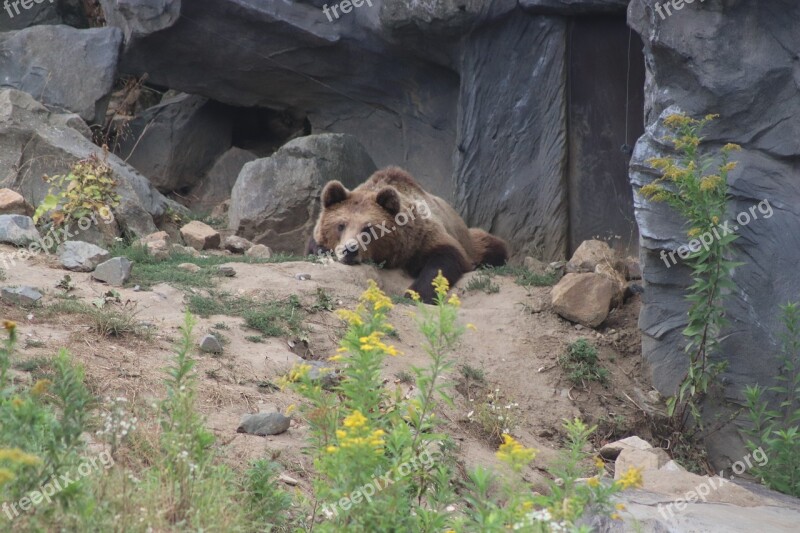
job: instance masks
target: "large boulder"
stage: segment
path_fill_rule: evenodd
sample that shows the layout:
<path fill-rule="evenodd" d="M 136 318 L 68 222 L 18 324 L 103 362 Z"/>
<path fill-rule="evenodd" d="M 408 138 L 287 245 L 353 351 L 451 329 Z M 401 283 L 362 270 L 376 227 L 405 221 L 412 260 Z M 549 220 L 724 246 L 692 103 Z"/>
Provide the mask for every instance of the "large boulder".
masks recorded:
<path fill-rule="evenodd" d="M 0 189 L 0 214 L 17 214 L 21 215 L 32 216 L 34 212 L 33 207 L 17 192 L 7 188 Z"/>
<path fill-rule="evenodd" d="M 618 291 L 617 286 L 606 277 L 599 274 L 589 273 L 567 274 L 551 289 L 551 295 L 553 311 L 566 319 L 591 328 L 599 326 L 607 317 Z"/>
<path fill-rule="evenodd" d="M 34 242 L 38 241 L 40 236 L 36 228 L 32 219 L 28 216 L 12 214 L 0 215 L 0 242 L 13 244 L 19 246 L 24 246 Z"/>
<path fill-rule="evenodd" d="M 661 120 L 668 114 L 682 110 L 694 118 L 717 112 L 721 116 L 707 128 L 701 150 L 717 149 L 728 141 L 740 144 L 744 151 L 734 154 L 740 165 L 729 175 L 731 198 L 728 211 L 731 227 L 740 237 L 734 244 L 735 258 L 745 263 L 735 269 L 734 288 L 724 303 L 729 324 L 719 350 L 729 365 L 718 381 L 724 388 L 724 401 L 707 402 L 704 409 L 709 421 L 725 419 L 742 404 L 745 384 L 773 385 L 781 370 L 777 355 L 782 332 L 779 305 L 800 295 L 800 277 L 794 274 L 800 255 L 796 240 L 800 232 L 800 199 L 796 163 L 800 155 L 800 86 L 797 82 L 797 58 L 800 53 L 800 40 L 795 21 L 800 19 L 800 4 L 791 0 L 768 2 L 696 2 L 662 18 L 655 9 L 656 0 L 632 0 L 628 13 L 629 23 L 643 39 L 647 66 L 646 105 L 647 132 L 637 143 L 631 163 L 630 178 L 635 190 L 636 217 L 641 234 L 641 262 L 646 294 L 640 318 L 644 356 L 652 370 L 654 386 L 664 395 L 674 394 L 687 366 L 683 335 L 689 304 L 684 297 L 691 282 L 688 270 L 679 259 L 674 265 L 668 256 L 688 241 L 683 221 L 669 206 L 644 199 L 637 190 L 659 176 L 646 160 L 673 153 L 661 140 L 666 132 Z M 711 460 L 718 465 L 741 457 L 745 451 L 735 426 L 731 424 L 710 433 L 706 440 Z M 735 220 L 741 213 L 754 214 L 747 225 Z"/>
<path fill-rule="evenodd" d="M 230 198 L 231 192 L 241 170 L 245 164 L 256 159 L 256 155 L 251 152 L 233 146 L 219 158 L 191 192 L 192 208 L 198 211 L 210 211 L 216 206 Z"/>
<path fill-rule="evenodd" d="M 121 158 L 148 177 L 151 183 L 160 191 L 165 193 L 189 188 L 196 184 L 218 157 L 224 153 L 231 145 L 232 126 L 230 117 L 226 115 L 220 105 L 203 97 L 185 94 L 178 94 L 147 110 L 140 116 L 128 123 L 129 133 L 125 135 L 117 150 Z"/>
<path fill-rule="evenodd" d="M 229 213 L 229 228 L 235 230 L 236 234 L 258 244 L 265 244 L 275 250 L 301 254 L 312 231 L 319 211 L 319 195 L 324 184 L 331 180 L 340 180 L 347 188 L 353 188 L 362 182 L 376 170 L 375 164 L 361 144 L 353 136 L 338 134 L 322 134 L 298 138 L 286 144 L 272 156 L 247 163 L 242 170 L 233 188 Z"/>
<path fill-rule="evenodd" d="M 4 87 L 11 87 L 27 92 L 52 109 L 72 111 L 91 123 L 102 123 L 116 74 L 117 63 L 122 42 L 122 31 L 112 27 L 85 29 L 81 30 L 62 25 L 49 26 L 38 26 L 0 34 L 0 78 Z"/>
<path fill-rule="evenodd" d="M 37 206 L 47 194 L 49 186 L 41 176 L 61 174 L 69 170 L 72 164 L 93 154 L 101 153 L 101 149 L 68 124 L 67 116 L 52 113 L 26 93 L 12 89 L 1 89 L 0 94 L 0 187 L 7 187 L 21 192 L 27 201 Z M 134 236 L 146 235 L 157 231 L 155 221 L 162 219 L 169 209 L 179 212 L 184 211 L 179 205 L 158 193 L 146 178 L 113 154 L 108 154 L 107 162 L 114 172 L 121 203 L 112 211 L 122 230 Z"/>
<path fill-rule="evenodd" d="M 11 1 L 0 12 L 0 32 L 23 29 L 31 26 L 47 24 L 58 24 L 62 22 L 58 12 L 58 7 L 54 2 L 41 0 L 26 9 L 18 3 L 15 7 Z"/>
<path fill-rule="evenodd" d="M 69 270 L 81 272 L 90 272 L 101 263 L 107 260 L 110 256 L 108 251 L 93 244 L 81 241 L 65 241 L 58 246 L 57 251 L 60 261 L 63 267 Z"/>
<path fill-rule="evenodd" d="M 175 23 L 179 17 L 181 4 L 180 0 L 99 0 L 108 26 L 118 26 L 123 32 L 127 43 L 136 38 L 165 29 Z"/>

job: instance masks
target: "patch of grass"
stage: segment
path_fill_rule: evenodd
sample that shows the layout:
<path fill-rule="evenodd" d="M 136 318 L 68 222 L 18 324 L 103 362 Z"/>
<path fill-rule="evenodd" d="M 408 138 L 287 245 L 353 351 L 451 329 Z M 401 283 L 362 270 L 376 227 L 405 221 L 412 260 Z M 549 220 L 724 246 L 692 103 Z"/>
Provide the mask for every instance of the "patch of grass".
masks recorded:
<path fill-rule="evenodd" d="M 21 371 L 30 372 L 41 372 L 51 367 L 51 359 L 41 356 L 29 359 L 21 360 L 16 360 L 13 365 L 14 368 Z"/>
<path fill-rule="evenodd" d="M 521 420 L 521 415 L 518 403 L 506 398 L 498 387 L 475 399 L 474 408 L 469 418 L 477 422 L 482 431 L 489 439 L 492 444 L 498 444 L 504 441 L 501 435 L 513 432 Z"/>
<path fill-rule="evenodd" d="M 294 294 L 283 301 L 273 301 L 259 302 L 249 298 L 235 297 L 225 293 L 206 296 L 194 294 L 189 296 L 188 303 L 188 308 L 191 313 L 204 317 L 215 315 L 240 316 L 245 319 L 245 323 L 248 327 L 259 331 L 263 336 L 272 337 L 285 335 L 289 333 L 295 334 L 300 332 L 303 315 L 302 306 L 298 298 Z"/>
<path fill-rule="evenodd" d="M 113 256 L 123 256 L 134 262 L 131 277 L 126 286 L 138 285 L 143 289 L 148 289 L 154 285 L 161 283 L 168 283 L 180 288 L 206 288 L 214 285 L 217 279 L 216 270 L 217 265 L 229 263 L 243 263 L 254 264 L 277 263 L 292 261 L 304 261 L 308 258 L 281 253 L 275 253 L 269 259 L 255 258 L 246 256 L 208 255 L 202 257 L 179 251 L 173 251 L 166 259 L 157 259 L 148 253 L 146 247 L 134 243 L 112 247 L 110 251 Z M 190 272 L 176 267 L 183 263 L 193 263 L 202 269 L 197 272 Z"/>
<path fill-rule="evenodd" d="M 0 267 L 0 281 L 5 281 L 7 278 L 7 274 L 4 268 Z"/>
<path fill-rule="evenodd" d="M 557 273 L 543 274 L 539 274 L 531 271 L 525 267 L 508 265 L 497 267 L 488 267 L 484 270 L 492 275 L 513 276 L 517 284 L 523 286 L 551 286 L 558 280 Z"/>
<path fill-rule="evenodd" d="M 469 281 L 466 286 L 466 290 L 471 291 L 482 291 L 488 294 L 498 293 L 501 287 L 492 281 L 492 276 L 486 271 L 478 271 Z"/>
<path fill-rule="evenodd" d="M 316 300 L 312 307 L 312 311 L 333 311 L 334 307 L 334 301 L 332 296 L 322 287 L 318 287 L 316 291 Z"/>
<path fill-rule="evenodd" d="M 411 385 L 415 384 L 416 380 L 413 374 L 409 372 L 404 370 L 405 371 L 398 371 L 395 375 L 399 382 Z"/>
<path fill-rule="evenodd" d="M 462 376 L 466 379 L 476 383 L 485 384 L 486 380 L 484 371 L 481 369 L 473 367 L 467 364 L 463 364 L 459 369 Z"/>
<path fill-rule="evenodd" d="M 125 308 L 121 309 L 90 309 L 88 316 L 91 321 L 91 329 L 101 335 L 108 337 L 120 337 L 132 334 L 137 335 L 143 332 L 139 324 L 134 310 Z"/>
<path fill-rule="evenodd" d="M 45 345 L 44 341 L 43 341 L 36 339 L 29 338 L 25 340 L 25 348 L 37 348 L 44 347 Z"/>
<path fill-rule="evenodd" d="M 608 382 L 609 371 L 598 364 L 598 358 L 597 349 L 584 338 L 581 338 L 569 345 L 565 354 L 559 358 L 558 362 L 567 374 L 567 379 L 576 385 L 585 386 L 587 382 L 594 381 L 606 386 Z"/>
<path fill-rule="evenodd" d="M 253 343 L 262 343 L 264 339 L 261 335 L 250 335 L 245 337 L 245 341 L 246 340 Z"/>
<path fill-rule="evenodd" d="M 230 328 L 226 323 L 222 322 L 217 322 L 219 323 L 215 323 L 212 327 L 213 329 L 222 330 L 230 330 Z"/>

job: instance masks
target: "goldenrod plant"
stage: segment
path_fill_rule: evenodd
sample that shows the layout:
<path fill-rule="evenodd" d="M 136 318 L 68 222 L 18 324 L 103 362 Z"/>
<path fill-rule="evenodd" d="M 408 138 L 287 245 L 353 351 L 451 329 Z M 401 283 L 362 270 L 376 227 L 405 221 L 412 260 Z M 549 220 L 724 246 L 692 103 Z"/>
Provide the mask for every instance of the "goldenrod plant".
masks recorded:
<path fill-rule="evenodd" d="M 791 302 L 781 307 L 782 319 L 785 329 L 782 339 L 782 349 L 779 356 L 781 363 L 781 371 L 776 377 L 778 384 L 767 389 L 758 384 L 745 387 L 746 410 L 749 426 L 743 430 L 747 440 L 747 447 L 751 452 L 761 448 L 768 459 L 766 463 L 753 466 L 752 473 L 758 477 L 770 488 L 800 498 L 800 304 Z M 773 395 L 778 399 L 778 409 L 769 409 L 766 393 Z"/>
<path fill-rule="evenodd" d="M 50 186 L 48 193 L 42 202 L 37 206 L 33 218 L 37 223 L 46 215 L 56 227 L 71 221 L 77 221 L 82 218 L 98 216 L 104 220 L 110 220 L 112 215 L 110 210 L 119 204 L 120 197 L 116 192 L 116 181 L 112 170 L 105 160 L 100 158 L 97 154 L 93 154 L 85 159 L 77 161 L 66 174 L 43 177 Z"/>
<path fill-rule="evenodd" d="M 732 281 L 732 270 L 740 264 L 730 259 L 736 234 L 720 229 L 721 222 L 725 220 L 728 201 L 728 175 L 738 164 L 730 159 L 732 152 L 740 150 L 738 145 L 726 144 L 716 153 L 703 153 L 700 149 L 702 129 L 718 115 L 708 115 L 701 119 L 695 119 L 682 114 L 672 114 L 665 118 L 664 125 L 673 132 L 663 140 L 672 143 L 678 155 L 651 159 L 647 162 L 662 173 L 661 177 L 641 188 L 640 193 L 653 201 L 667 203 L 683 217 L 688 227 L 687 236 L 691 240 L 684 260 L 691 270 L 692 283 L 688 288 L 686 298 L 691 304 L 688 314 L 688 323 L 683 332 L 688 341 L 685 349 L 689 359 L 687 371 L 674 396 L 668 400 L 668 412 L 675 422 L 678 432 L 683 429 L 690 414 L 699 429 L 703 428 L 699 405 L 726 366 L 726 362 L 715 358 L 718 354 L 719 340 L 727 324 L 723 303 L 726 293 L 736 288 Z"/>

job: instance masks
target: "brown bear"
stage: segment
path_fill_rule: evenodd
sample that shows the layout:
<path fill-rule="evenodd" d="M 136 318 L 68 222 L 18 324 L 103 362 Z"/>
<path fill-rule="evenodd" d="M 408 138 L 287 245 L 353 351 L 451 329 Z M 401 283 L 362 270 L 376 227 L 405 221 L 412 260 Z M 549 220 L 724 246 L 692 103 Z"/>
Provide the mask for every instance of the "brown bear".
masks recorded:
<path fill-rule="evenodd" d="M 330 254 L 338 261 L 350 265 L 370 261 L 388 268 L 400 268 L 416 279 L 410 288 L 418 293 L 424 302 L 431 303 L 434 297 L 432 282 L 440 270 L 452 286 L 466 273 L 481 265 L 500 266 L 508 259 L 508 248 L 504 241 L 480 229 L 468 228 L 456 211 L 442 199 L 423 190 L 410 174 L 398 167 L 388 167 L 375 173 L 364 183 L 350 192 L 338 180 L 327 183 L 321 194 L 322 210 L 307 248 L 307 254 Z"/>

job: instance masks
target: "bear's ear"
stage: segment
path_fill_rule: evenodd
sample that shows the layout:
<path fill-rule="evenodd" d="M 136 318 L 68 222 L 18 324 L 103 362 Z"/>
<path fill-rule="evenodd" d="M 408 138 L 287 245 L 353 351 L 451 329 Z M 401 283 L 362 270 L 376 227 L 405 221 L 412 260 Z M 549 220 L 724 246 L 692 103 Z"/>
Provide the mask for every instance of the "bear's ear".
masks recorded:
<path fill-rule="evenodd" d="M 347 199 L 349 192 L 343 185 L 341 182 L 334 180 L 327 183 L 322 192 L 321 199 L 323 208 L 328 208 Z"/>
<path fill-rule="evenodd" d="M 378 192 L 376 199 L 377 203 L 387 211 L 390 215 L 394 216 L 401 210 L 401 202 L 397 190 L 392 187 L 386 187 Z"/>

